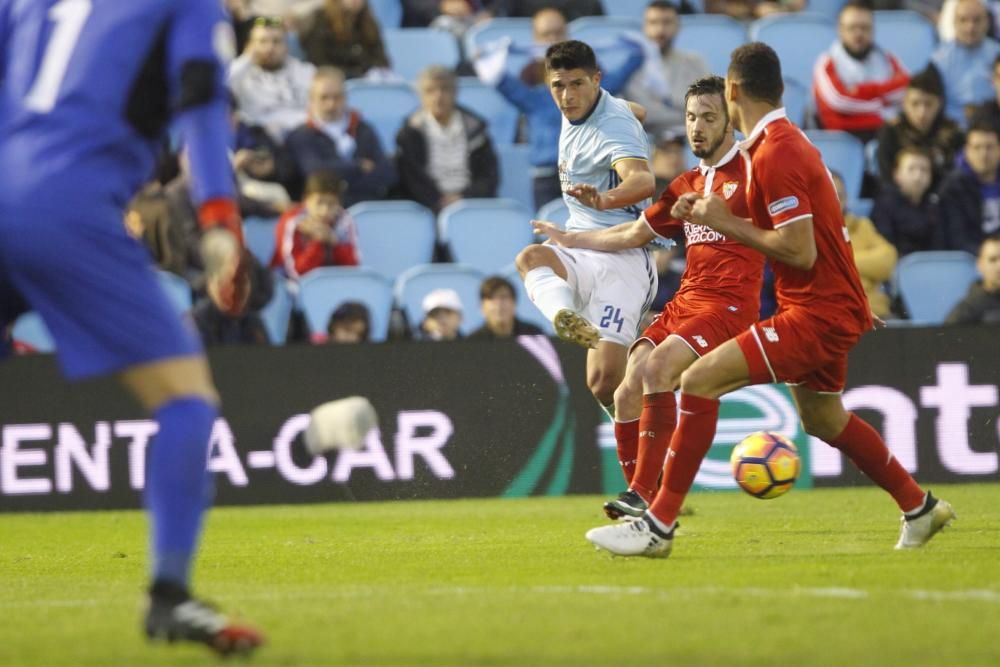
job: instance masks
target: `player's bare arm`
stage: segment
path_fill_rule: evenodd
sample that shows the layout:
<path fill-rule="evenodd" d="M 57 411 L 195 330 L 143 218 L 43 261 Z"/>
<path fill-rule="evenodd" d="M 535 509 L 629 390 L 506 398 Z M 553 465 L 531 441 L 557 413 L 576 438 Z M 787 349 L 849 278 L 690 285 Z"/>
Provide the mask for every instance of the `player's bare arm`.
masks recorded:
<path fill-rule="evenodd" d="M 610 252 L 642 247 L 654 240 L 655 235 L 643 218 L 600 230 L 568 231 L 563 230 L 553 223 L 534 219 L 532 223 L 535 233 L 548 236 L 553 243 L 564 247 L 590 249 Z"/>
<path fill-rule="evenodd" d="M 631 101 L 627 101 L 627 103 L 634 116 L 638 119 L 640 123 L 644 123 L 646 118 L 647 114 L 646 108 L 640 104 L 636 102 Z"/>
<path fill-rule="evenodd" d="M 805 216 L 782 226 L 775 230 L 763 230 L 753 225 L 750 220 L 735 216 L 728 210 L 723 199 L 713 194 L 705 198 L 690 194 L 683 197 L 693 201 L 691 215 L 691 220 L 709 227 L 727 236 L 761 252 L 771 258 L 798 269 L 810 270 L 816 261 L 816 248 L 813 230 L 812 216 Z"/>
<path fill-rule="evenodd" d="M 614 168 L 622 182 L 616 187 L 606 192 L 601 193 L 594 186 L 587 184 L 575 184 L 566 190 L 567 194 L 576 198 L 586 206 L 599 210 L 623 208 L 637 203 L 651 197 L 655 191 L 655 178 L 650 169 L 648 161 L 643 158 L 626 158 L 615 163 Z"/>

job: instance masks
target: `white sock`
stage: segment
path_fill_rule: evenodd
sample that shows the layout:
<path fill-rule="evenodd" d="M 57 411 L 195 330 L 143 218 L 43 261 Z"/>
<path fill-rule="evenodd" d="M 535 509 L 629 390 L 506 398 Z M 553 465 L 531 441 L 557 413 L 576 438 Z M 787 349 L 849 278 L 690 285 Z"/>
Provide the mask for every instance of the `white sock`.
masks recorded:
<path fill-rule="evenodd" d="M 551 267 L 539 267 L 529 271 L 525 276 L 524 283 L 528 296 L 549 321 L 553 320 L 559 311 L 565 309 L 576 310 L 574 306 L 574 294 L 572 289 L 566 281 L 558 276 Z"/>

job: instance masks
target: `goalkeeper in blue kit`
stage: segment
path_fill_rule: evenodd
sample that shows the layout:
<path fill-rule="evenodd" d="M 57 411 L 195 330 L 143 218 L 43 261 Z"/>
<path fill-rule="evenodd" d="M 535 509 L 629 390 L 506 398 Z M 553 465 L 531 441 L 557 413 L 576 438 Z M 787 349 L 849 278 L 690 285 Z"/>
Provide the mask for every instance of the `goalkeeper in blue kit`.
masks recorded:
<path fill-rule="evenodd" d="M 151 516 L 151 582 L 144 629 L 150 639 L 201 642 L 220 654 L 249 653 L 264 641 L 258 630 L 236 623 L 190 594 L 190 571 L 212 487 L 207 467 L 209 437 L 218 412 L 218 398 L 202 348 L 160 289 L 147 252 L 127 234 L 123 224 L 124 206 L 153 172 L 158 147 L 170 123 L 187 148 L 202 228 L 206 270 L 223 279 L 225 309 L 238 314 L 245 305 L 249 282 L 228 151 L 230 131 L 224 81 L 226 60 L 232 55 L 231 29 L 218 0 L 0 0 L 0 192 L 0 334 L 25 310 L 37 310 L 55 339 L 60 366 L 69 380 L 114 374 L 154 417 L 160 428 L 148 451 L 145 502 Z"/>

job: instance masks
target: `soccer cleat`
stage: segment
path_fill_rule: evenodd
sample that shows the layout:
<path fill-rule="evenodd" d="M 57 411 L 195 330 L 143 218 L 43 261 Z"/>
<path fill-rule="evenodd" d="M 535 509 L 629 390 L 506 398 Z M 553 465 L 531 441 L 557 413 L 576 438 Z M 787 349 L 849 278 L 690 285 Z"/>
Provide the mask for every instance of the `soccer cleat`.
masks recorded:
<path fill-rule="evenodd" d="M 640 519 L 591 529 L 586 534 L 586 538 L 597 547 L 604 549 L 615 555 L 626 556 L 641 556 L 653 558 L 666 558 L 671 552 L 674 530 L 665 535 L 655 528 L 647 517 Z"/>
<path fill-rule="evenodd" d="M 248 655 L 265 642 L 262 633 L 249 626 L 235 624 L 211 605 L 192 597 L 183 589 L 171 585 L 156 583 L 150 593 L 149 607 L 145 619 L 145 632 L 148 640 L 169 642 L 184 641 L 202 643 L 220 655 Z"/>
<path fill-rule="evenodd" d="M 599 340 L 599 333 L 596 327 L 580 315 L 569 309 L 561 309 L 556 315 L 553 321 L 554 330 L 559 338 L 565 341 L 575 343 L 587 348 L 596 348 Z"/>
<path fill-rule="evenodd" d="M 647 503 L 634 491 L 630 489 L 619 494 L 616 499 L 606 502 L 603 506 L 605 514 L 612 520 L 616 520 L 625 516 L 638 517 L 642 515 L 648 507 Z"/>
<path fill-rule="evenodd" d="M 924 511 L 912 518 L 902 517 L 900 538 L 895 547 L 897 550 L 918 548 L 923 546 L 937 533 L 957 518 L 952 506 L 946 501 L 934 498 L 929 492 Z"/>

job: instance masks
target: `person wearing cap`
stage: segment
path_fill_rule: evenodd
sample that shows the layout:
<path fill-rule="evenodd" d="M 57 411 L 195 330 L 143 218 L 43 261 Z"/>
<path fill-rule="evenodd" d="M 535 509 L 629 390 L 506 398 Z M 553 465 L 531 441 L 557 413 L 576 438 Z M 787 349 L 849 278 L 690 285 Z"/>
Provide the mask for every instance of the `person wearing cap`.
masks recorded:
<path fill-rule="evenodd" d="M 454 340 L 461 337 L 460 328 L 462 321 L 463 307 L 459 296 L 455 290 L 447 288 L 440 288 L 431 291 L 424 298 L 422 302 L 424 317 L 415 336 L 418 340 L 441 341 Z"/>

